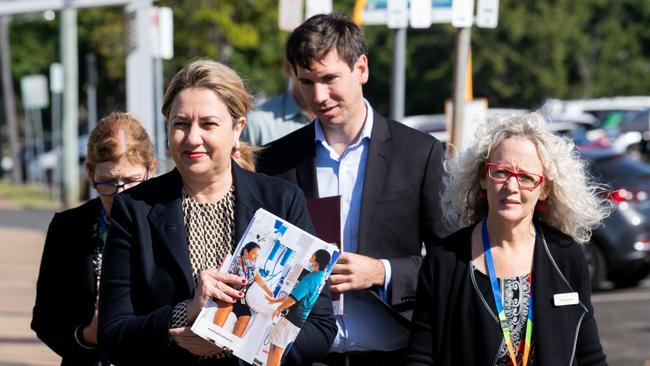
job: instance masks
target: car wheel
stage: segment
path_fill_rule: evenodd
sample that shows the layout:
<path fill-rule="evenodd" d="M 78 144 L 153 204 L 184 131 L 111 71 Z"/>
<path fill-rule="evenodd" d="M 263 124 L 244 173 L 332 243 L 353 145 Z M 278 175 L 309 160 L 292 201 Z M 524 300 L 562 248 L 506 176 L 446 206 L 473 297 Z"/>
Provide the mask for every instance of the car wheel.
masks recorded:
<path fill-rule="evenodd" d="M 634 273 L 624 277 L 616 278 L 612 279 L 617 288 L 622 288 L 631 287 L 635 286 L 642 280 L 647 277 L 650 272 L 650 268 L 645 267 L 641 270 L 635 271 Z"/>
<path fill-rule="evenodd" d="M 606 278 L 607 274 L 607 266 L 602 251 L 592 241 L 585 246 L 585 254 L 590 274 L 592 289 L 598 290 L 603 288 L 603 284 Z"/>

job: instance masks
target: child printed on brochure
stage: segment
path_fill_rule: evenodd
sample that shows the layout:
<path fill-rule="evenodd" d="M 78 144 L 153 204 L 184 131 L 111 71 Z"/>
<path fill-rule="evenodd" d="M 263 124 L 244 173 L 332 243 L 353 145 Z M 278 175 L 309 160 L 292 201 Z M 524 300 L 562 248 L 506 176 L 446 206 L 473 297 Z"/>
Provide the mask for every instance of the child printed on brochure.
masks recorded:
<path fill-rule="evenodd" d="M 232 262 L 227 272 L 245 278 L 245 284 L 232 287 L 240 291 L 245 294 L 250 287 L 255 281 L 268 296 L 273 296 L 271 291 L 258 273 L 256 263 L 260 250 L 260 246 L 255 242 L 251 241 L 244 246 L 238 255 Z M 232 333 L 239 338 L 244 334 L 252 315 L 250 307 L 246 303 L 245 296 L 233 303 L 229 303 L 222 301 L 217 301 L 218 307 L 213 320 L 214 324 L 222 328 L 232 312 L 237 318 Z"/>
<path fill-rule="evenodd" d="M 301 278 L 289 295 L 280 297 L 275 299 L 270 296 L 266 296 L 267 301 L 271 304 L 281 303 L 273 312 L 272 319 L 282 315 L 283 311 L 288 310 L 288 313 L 280 318 L 276 325 L 272 328 L 269 336 L 270 346 L 266 366 L 279 366 L 284 351 L 290 343 L 292 343 L 297 336 L 311 309 L 314 305 L 319 294 L 321 286 L 323 285 L 326 272 L 331 260 L 331 255 L 327 250 L 319 249 L 310 258 L 309 263 L 312 270 Z"/>

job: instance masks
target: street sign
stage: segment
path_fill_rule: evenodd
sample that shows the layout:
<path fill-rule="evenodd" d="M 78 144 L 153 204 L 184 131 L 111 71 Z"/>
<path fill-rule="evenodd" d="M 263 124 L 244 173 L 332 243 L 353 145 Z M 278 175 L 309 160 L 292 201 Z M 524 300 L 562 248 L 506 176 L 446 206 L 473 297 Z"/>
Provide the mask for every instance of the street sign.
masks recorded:
<path fill-rule="evenodd" d="M 477 6 L 477 10 L 476 25 L 482 28 L 496 28 L 498 23 L 499 4 L 499 0 L 478 0 Z"/>
<path fill-rule="evenodd" d="M 408 0 L 388 0 L 387 5 L 387 24 L 388 28 L 395 29 L 399 29 L 408 27 L 409 17 L 408 4 Z"/>
<path fill-rule="evenodd" d="M 279 15 L 278 19 L 279 23 L 279 29 L 286 31 L 291 31 L 300 25 L 303 21 L 303 0 L 279 0 Z"/>
<path fill-rule="evenodd" d="M 33 75 L 28 75 L 20 79 L 21 88 L 22 102 L 25 109 L 42 109 L 49 106 L 49 97 L 47 81 L 47 77 L 44 75 Z"/>
<path fill-rule="evenodd" d="M 306 3 L 305 15 L 305 19 L 308 19 L 313 16 L 319 14 L 328 14 L 332 12 L 333 8 L 332 0 L 307 0 Z"/>
<path fill-rule="evenodd" d="M 451 22 L 454 27 L 459 28 L 466 28 L 471 27 L 473 23 L 474 11 L 474 0 L 453 0 L 452 3 L 451 18 Z"/>
<path fill-rule="evenodd" d="M 366 0 L 361 16 L 363 25 L 386 25 L 388 21 L 388 0 Z M 451 17 L 452 0 L 428 0 L 431 16 L 431 22 L 437 24 L 450 23 Z M 424 13 L 422 23 L 426 22 L 427 14 Z M 421 2 L 419 1 L 411 0 L 410 8 L 414 7 L 413 2 Z M 411 12 L 411 16 L 407 14 L 407 21 L 413 16 Z M 420 20 L 415 22 L 420 25 Z M 420 4 L 416 4 L 419 9 Z M 416 27 L 411 24 L 411 26 Z"/>
<path fill-rule="evenodd" d="M 52 93 L 59 94 L 63 93 L 64 89 L 64 69 L 61 63 L 52 63 L 49 70 L 50 78 L 50 90 Z"/>
<path fill-rule="evenodd" d="M 171 8 L 167 7 L 151 7 L 150 19 L 151 25 L 150 29 L 152 42 L 152 49 L 153 57 L 169 60 L 173 58 L 173 13 Z"/>
<path fill-rule="evenodd" d="M 409 22 L 411 27 L 414 28 L 424 29 L 430 27 L 432 23 L 431 0 L 411 0 L 410 3 L 410 11 L 409 9 L 410 17 Z"/>

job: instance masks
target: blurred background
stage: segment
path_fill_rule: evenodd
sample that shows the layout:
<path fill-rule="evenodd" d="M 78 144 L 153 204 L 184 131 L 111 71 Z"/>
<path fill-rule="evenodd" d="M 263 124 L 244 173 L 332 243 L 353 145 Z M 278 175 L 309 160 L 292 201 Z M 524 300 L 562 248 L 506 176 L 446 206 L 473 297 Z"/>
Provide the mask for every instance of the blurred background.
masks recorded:
<path fill-rule="evenodd" d="M 362 25 L 369 47 L 370 79 L 363 92 L 376 110 L 460 147 L 475 125 L 498 113 L 543 112 L 557 132 L 573 138 L 589 165 L 594 178 L 607 186 L 616 208 L 586 248 L 595 289 L 594 302 L 610 365 L 650 365 L 650 279 L 650 86 L 650 1 L 644 0 L 489 0 L 430 0 L 433 15 L 420 19 L 409 18 L 406 0 L 361 1 L 245 0 L 0 0 L 0 61 L 2 84 L 0 111 L 0 301 L 0 365 L 58 364 L 56 356 L 39 343 L 29 328 L 34 287 L 45 229 L 54 211 L 73 206 L 92 196 L 83 171 L 87 135 L 100 117 L 119 109 L 137 114 L 154 140 L 162 172 L 172 167 L 165 155 L 164 121 L 159 111 L 162 93 L 171 76 L 189 61 L 203 56 L 227 64 L 240 73 L 258 103 L 287 89 L 287 79 L 282 70 L 284 43 L 290 29 L 311 13 L 335 10 L 355 17 Z M 411 6 L 422 6 L 422 1 L 411 0 Z"/>

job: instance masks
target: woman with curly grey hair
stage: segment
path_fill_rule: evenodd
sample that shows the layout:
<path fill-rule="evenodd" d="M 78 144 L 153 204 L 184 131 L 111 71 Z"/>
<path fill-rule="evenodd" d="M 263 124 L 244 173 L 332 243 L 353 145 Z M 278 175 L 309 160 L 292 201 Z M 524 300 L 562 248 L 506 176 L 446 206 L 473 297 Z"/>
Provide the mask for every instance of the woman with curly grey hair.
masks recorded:
<path fill-rule="evenodd" d="M 447 365 L 491 364 L 498 365 L 594 365 L 606 364 L 590 299 L 591 294 L 590 279 L 581 244 L 588 241 L 592 230 L 609 212 L 609 203 L 600 193 L 601 187 L 591 181 L 586 172 L 585 162 L 579 157 L 572 142 L 551 132 L 544 118 L 534 112 L 523 116 L 502 117 L 489 121 L 478 131 L 476 144 L 466 152 L 448 160 L 449 185 L 443 198 L 446 219 L 467 226 L 442 241 L 428 253 L 421 269 L 407 360 L 408 365 L 434 364 Z"/>

